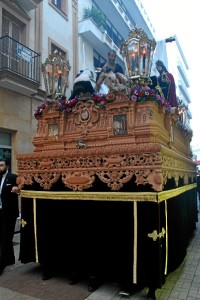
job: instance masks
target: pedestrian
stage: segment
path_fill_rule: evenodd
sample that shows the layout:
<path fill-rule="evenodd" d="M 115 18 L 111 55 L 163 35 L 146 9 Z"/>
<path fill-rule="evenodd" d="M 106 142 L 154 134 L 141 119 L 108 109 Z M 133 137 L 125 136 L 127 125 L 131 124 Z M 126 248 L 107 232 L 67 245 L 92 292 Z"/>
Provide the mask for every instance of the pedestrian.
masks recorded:
<path fill-rule="evenodd" d="M 197 177 L 197 209 L 199 212 L 200 208 L 200 172 L 198 172 Z"/>
<path fill-rule="evenodd" d="M 15 228 L 16 220 L 19 215 L 18 200 L 18 188 L 16 182 L 17 175 L 10 173 L 8 169 L 9 167 L 8 161 L 5 159 L 0 157 L 0 276 L 6 267 L 6 266 L 14 264 L 15 260 L 13 244 L 13 239 Z"/>

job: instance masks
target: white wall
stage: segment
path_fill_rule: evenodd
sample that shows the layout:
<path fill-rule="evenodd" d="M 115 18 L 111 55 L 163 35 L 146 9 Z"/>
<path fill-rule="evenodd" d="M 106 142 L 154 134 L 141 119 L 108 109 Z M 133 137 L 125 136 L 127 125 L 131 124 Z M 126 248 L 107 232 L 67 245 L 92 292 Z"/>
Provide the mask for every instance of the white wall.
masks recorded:
<path fill-rule="evenodd" d="M 44 0 L 42 3 L 43 7 L 42 36 L 42 55 L 41 59 L 42 63 L 44 63 L 49 54 L 48 51 L 48 40 L 49 38 L 56 42 L 59 46 L 60 45 L 69 51 L 69 62 L 71 66 L 69 77 L 69 87 L 67 91 L 67 96 L 71 95 L 70 94 L 71 88 L 73 85 L 73 42 L 72 31 L 73 33 L 72 26 L 72 0 L 68 0 L 68 20 L 64 18 L 61 14 L 50 5 L 49 6 L 48 0 Z"/>

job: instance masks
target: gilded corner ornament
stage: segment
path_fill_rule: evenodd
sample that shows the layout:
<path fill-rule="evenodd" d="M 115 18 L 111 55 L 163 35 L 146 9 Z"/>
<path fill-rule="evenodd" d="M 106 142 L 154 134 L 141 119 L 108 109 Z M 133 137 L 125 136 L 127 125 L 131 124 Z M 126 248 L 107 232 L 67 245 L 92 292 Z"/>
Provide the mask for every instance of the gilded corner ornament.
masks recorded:
<path fill-rule="evenodd" d="M 153 241 L 156 241 L 158 237 L 159 238 L 164 238 L 164 236 L 166 232 L 164 228 L 161 229 L 163 230 L 159 233 L 158 234 L 157 230 L 155 230 L 151 233 L 148 234 L 148 237 L 153 239 Z"/>
<path fill-rule="evenodd" d="M 23 229 L 27 224 L 27 222 L 23 219 L 22 218 L 19 222 L 19 223 Z"/>

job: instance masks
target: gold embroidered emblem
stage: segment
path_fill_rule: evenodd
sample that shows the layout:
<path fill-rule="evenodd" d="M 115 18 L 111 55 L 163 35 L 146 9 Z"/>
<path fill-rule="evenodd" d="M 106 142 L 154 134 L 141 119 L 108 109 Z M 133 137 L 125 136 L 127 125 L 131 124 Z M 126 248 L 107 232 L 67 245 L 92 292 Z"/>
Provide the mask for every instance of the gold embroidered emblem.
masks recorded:
<path fill-rule="evenodd" d="M 153 239 L 154 242 L 155 240 L 156 242 L 157 238 L 162 238 L 163 236 L 163 239 L 166 232 L 164 228 L 161 229 L 163 230 L 159 233 L 157 233 L 157 230 L 155 230 L 151 233 L 148 234 L 148 237 Z"/>
<path fill-rule="evenodd" d="M 27 226 L 27 222 L 25 221 L 24 220 L 24 219 L 21 219 L 19 222 L 23 229 L 25 226 L 26 224 Z"/>

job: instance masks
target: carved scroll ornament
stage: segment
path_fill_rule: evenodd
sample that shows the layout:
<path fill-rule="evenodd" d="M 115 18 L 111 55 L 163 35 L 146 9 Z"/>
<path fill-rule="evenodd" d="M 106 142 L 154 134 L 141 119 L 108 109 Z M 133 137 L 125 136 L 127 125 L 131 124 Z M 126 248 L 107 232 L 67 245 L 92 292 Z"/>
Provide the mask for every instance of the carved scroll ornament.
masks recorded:
<path fill-rule="evenodd" d="M 75 191 L 81 191 L 85 189 L 87 189 L 91 187 L 95 179 L 94 172 L 82 171 L 83 172 L 76 171 L 74 172 L 63 172 L 62 175 L 62 180 L 65 185 L 66 186 L 71 189 Z"/>
<path fill-rule="evenodd" d="M 115 171 L 103 171 L 97 172 L 97 175 L 101 181 L 107 184 L 107 186 L 111 188 L 111 190 L 119 190 L 123 187 L 124 183 L 126 183 L 132 178 L 133 174 L 133 172 L 131 171 L 119 171 L 113 170 Z"/>
<path fill-rule="evenodd" d="M 41 172 L 34 174 L 34 179 L 38 184 L 39 182 L 40 186 L 46 190 L 49 190 L 52 186 L 55 182 L 56 183 L 60 176 L 60 174 L 55 172 Z"/>

